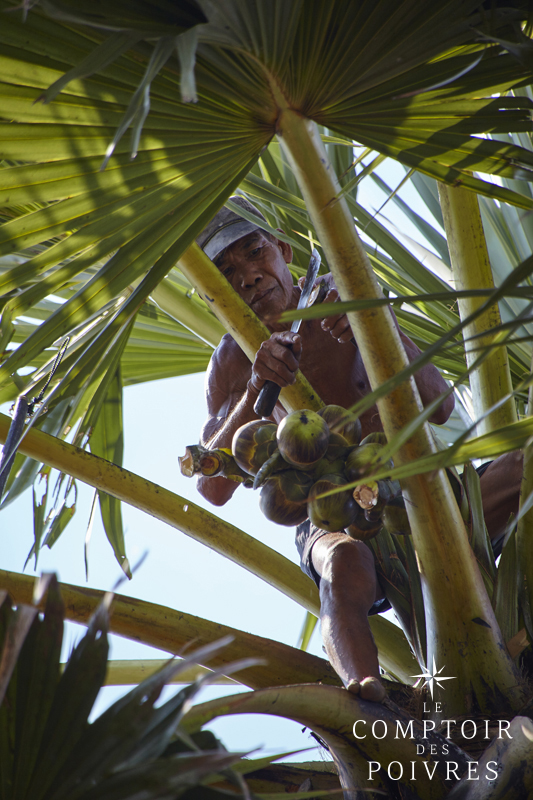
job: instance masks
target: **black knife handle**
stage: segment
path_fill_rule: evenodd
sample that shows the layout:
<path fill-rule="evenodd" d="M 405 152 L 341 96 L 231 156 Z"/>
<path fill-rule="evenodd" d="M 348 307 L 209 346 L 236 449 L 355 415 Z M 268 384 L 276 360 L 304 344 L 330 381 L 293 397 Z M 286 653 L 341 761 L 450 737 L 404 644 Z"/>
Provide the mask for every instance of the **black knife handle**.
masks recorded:
<path fill-rule="evenodd" d="M 281 387 L 273 381 L 267 380 L 261 389 L 254 405 L 254 412 L 261 417 L 268 417 L 272 414 L 280 394 Z"/>

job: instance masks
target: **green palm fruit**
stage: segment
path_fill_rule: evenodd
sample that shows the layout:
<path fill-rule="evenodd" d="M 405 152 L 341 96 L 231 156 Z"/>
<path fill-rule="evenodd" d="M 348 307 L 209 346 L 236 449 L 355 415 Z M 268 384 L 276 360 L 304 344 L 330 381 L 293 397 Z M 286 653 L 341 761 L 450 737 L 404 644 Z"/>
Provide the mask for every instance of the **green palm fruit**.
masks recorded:
<path fill-rule="evenodd" d="M 349 481 L 355 481 L 369 473 L 371 466 L 374 462 L 378 461 L 382 446 L 376 443 L 369 443 L 352 449 L 346 459 L 345 472 Z M 392 468 L 393 464 L 390 459 L 384 464 L 378 464 L 379 467 L 388 466 Z"/>
<path fill-rule="evenodd" d="M 330 436 L 328 446 L 328 451 L 334 448 L 341 448 L 347 451 L 352 448 L 346 438 L 341 434 L 334 432 L 330 432 Z"/>
<path fill-rule="evenodd" d="M 261 510 L 268 519 L 280 525 L 291 526 L 297 525 L 306 520 L 308 515 L 306 501 L 313 482 L 312 477 L 307 473 L 292 469 L 288 469 L 281 472 L 276 473 L 267 479 L 261 490 L 259 504 Z"/>
<path fill-rule="evenodd" d="M 232 442 L 232 450 L 233 456 L 239 467 L 249 474 L 255 475 L 264 463 L 273 453 L 277 446 L 276 438 L 277 426 L 266 420 L 255 420 L 242 426 L 235 432 Z"/>
<path fill-rule="evenodd" d="M 326 453 L 330 437 L 330 432 L 326 422 L 315 412 L 303 409 L 293 412 L 285 417 L 279 425 L 277 431 L 277 441 L 280 452 L 285 460 L 293 467 L 303 470 L 311 470 Z"/>
<path fill-rule="evenodd" d="M 319 528 L 331 532 L 341 531 L 349 525 L 355 517 L 357 506 L 354 500 L 350 489 L 323 497 L 318 496 L 335 488 L 346 484 L 345 479 L 335 473 L 325 476 L 312 485 L 307 506 L 310 521 Z"/>
<path fill-rule="evenodd" d="M 387 438 L 384 432 L 372 432 L 362 439 L 360 443 L 361 446 L 372 443 L 374 444 L 387 445 Z"/>
<path fill-rule="evenodd" d="M 393 503 L 388 505 L 384 508 L 382 516 L 383 522 L 388 532 L 393 535 L 411 535 L 411 530 L 405 505 L 402 506 L 393 501 Z"/>
<path fill-rule="evenodd" d="M 382 520 L 368 520 L 365 515 L 365 511 L 358 506 L 353 522 L 346 528 L 346 533 L 352 538 L 362 541 L 367 541 L 375 537 L 379 533 L 383 526 Z"/>
<path fill-rule="evenodd" d="M 313 470 L 313 476 L 315 481 L 327 474 L 338 474 L 345 477 L 344 470 L 345 463 L 347 456 L 351 449 L 346 440 L 339 434 L 331 433 L 328 447 L 324 456 L 317 464 Z"/>
<path fill-rule="evenodd" d="M 361 437 L 361 421 L 351 412 L 338 405 L 327 405 L 317 412 L 326 422 L 332 432 L 342 435 L 350 445 L 359 445 Z"/>

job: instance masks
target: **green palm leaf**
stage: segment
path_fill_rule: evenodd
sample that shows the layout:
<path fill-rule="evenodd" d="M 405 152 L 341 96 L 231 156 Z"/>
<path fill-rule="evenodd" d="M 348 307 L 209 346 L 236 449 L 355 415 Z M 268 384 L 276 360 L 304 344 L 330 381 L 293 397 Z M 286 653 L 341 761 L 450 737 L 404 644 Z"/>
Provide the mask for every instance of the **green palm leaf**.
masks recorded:
<path fill-rule="evenodd" d="M 166 796 L 199 783 L 240 759 L 240 755 L 230 754 L 218 746 L 214 752 L 203 753 L 189 736 L 175 745 L 171 740 L 178 735 L 177 725 L 186 708 L 207 676 L 200 677 L 158 708 L 154 707 L 166 682 L 183 669 L 216 654 L 228 640 L 204 646 L 184 659 L 172 660 L 115 703 L 89 725 L 88 717 L 106 675 L 110 596 L 104 598 L 88 621 L 87 632 L 73 650 L 64 670 L 60 670 L 60 657 L 63 629 L 64 607 L 55 576 L 48 576 L 41 588 L 48 589 L 43 618 L 37 612 L 37 607 L 20 604 L 15 611 L 7 593 L 3 593 L 0 605 L 0 633 L 1 693 L 9 699 L 0 706 L 0 785 L 3 798 L 72 798 L 109 797 L 134 798 L 141 784 L 146 798 Z M 226 672 L 248 666 L 253 662 L 249 659 L 226 667 Z M 38 590 L 35 603 L 42 602 L 42 591 Z"/>

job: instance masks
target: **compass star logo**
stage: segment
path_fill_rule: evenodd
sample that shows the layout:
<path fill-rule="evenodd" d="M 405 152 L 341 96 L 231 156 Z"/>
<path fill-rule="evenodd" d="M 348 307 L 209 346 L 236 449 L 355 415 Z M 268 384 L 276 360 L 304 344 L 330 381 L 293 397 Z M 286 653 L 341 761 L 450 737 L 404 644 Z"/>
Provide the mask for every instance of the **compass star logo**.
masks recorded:
<path fill-rule="evenodd" d="M 422 675 L 409 676 L 411 677 L 425 680 L 425 683 L 429 688 L 432 700 L 433 698 L 433 694 L 434 684 L 443 689 L 446 688 L 439 682 L 454 679 L 456 677 L 445 677 L 440 674 L 443 670 L 444 666 L 438 670 L 437 669 L 434 656 L 433 658 L 433 668 L 431 673 L 428 669 Z"/>

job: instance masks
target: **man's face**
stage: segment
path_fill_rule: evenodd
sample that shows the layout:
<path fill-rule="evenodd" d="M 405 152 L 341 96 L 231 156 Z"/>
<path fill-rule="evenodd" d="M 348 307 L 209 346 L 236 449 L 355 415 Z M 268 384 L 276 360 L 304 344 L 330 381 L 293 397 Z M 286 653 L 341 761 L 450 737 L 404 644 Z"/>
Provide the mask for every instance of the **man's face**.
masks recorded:
<path fill-rule="evenodd" d="M 214 263 L 245 302 L 261 319 L 282 312 L 290 306 L 293 295 L 293 281 L 287 265 L 292 258 L 292 251 L 289 245 L 279 240 L 270 241 L 261 230 L 257 230 L 241 238 L 225 249 L 214 259 Z"/>

